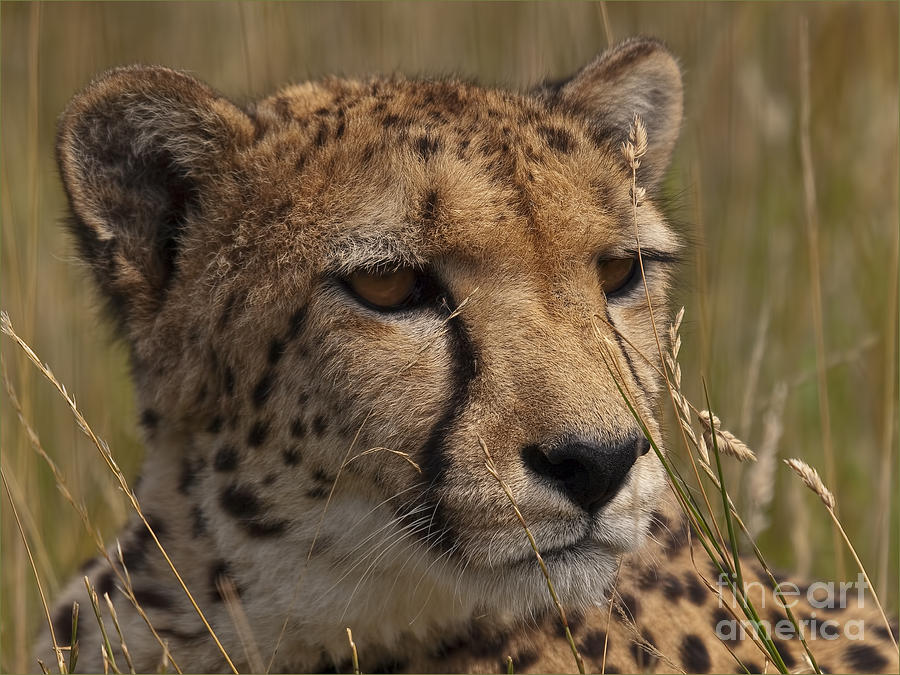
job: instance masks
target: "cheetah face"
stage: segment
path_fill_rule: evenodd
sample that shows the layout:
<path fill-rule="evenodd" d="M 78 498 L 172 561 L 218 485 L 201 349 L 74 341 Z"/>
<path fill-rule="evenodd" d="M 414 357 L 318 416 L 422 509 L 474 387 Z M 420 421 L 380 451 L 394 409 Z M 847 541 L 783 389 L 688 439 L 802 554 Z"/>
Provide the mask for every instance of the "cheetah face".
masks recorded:
<path fill-rule="evenodd" d="M 316 539 L 312 563 L 333 576 L 331 591 L 389 586 L 404 577 L 464 606 L 524 612 L 549 602 L 528 540 L 502 487 L 486 468 L 484 445 L 519 506 L 562 597 L 571 604 L 597 603 L 615 571 L 617 555 L 638 545 L 665 487 L 663 470 L 619 391 L 625 391 L 652 431 L 659 381 L 657 348 L 645 294 L 663 321 L 667 278 L 678 244 L 651 198 L 672 151 L 681 117 L 681 76 L 671 56 L 656 41 L 634 40 L 604 54 L 566 82 L 521 95 L 453 81 L 331 80 L 291 87 L 243 111 L 186 75 L 159 68 L 120 69 L 104 75 L 75 100 L 62 119 L 59 146 L 62 173 L 75 215 L 74 231 L 132 351 L 140 402 L 160 420 L 150 435 L 151 459 L 192 470 L 191 501 L 241 568 L 251 570 L 264 556 L 285 574 L 297 574 Z M 650 145 L 635 178 L 651 195 L 632 208 L 632 175 L 619 150 L 636 112 L 647 126 Z M 638 268 L 636 230 L 640 236 L 644 273 Z"/>

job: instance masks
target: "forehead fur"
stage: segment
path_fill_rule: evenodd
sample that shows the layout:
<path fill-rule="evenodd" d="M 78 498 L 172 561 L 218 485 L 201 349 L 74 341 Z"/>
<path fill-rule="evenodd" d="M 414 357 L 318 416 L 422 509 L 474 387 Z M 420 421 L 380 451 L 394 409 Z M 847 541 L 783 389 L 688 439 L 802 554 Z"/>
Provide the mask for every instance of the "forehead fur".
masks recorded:
<path fill-rule="evenodd" d="M 260 130 L 259 140 L 236 158 L 234 171 L 226 173 L 209 201 L 218 214 L 207 222 L 233 224 L 230 247 L 222 248 L 222 231 L 209 232 L 218 251 L 212 266 L 223 279 L 235 268 L 260 271 L 253 292 L 259 299 L 285 291 L 284 284 L 302 288 L 312 275 L 325 272 L 346 273 L 356 268 L 402 264 L 425 265 L 437 258 L 512 272 L 538 264 L 545 273 L 575 257 L 584 260 L 595 254 L 613 255 L 632 249 L 630 178 L 609 129 L 570 108 L 526 95 L 487 89 L 455 80 L 420 81 L 397 78 L 360 81 L 333 79 L 289 87 L 258 104 L 253 111 Z M 658 230 L 657 241 L 644 244 L 667 248 L 675 246 L 665 230 Z M 649 202 L 640 212 L 640 221 L 661 222 Z"/>

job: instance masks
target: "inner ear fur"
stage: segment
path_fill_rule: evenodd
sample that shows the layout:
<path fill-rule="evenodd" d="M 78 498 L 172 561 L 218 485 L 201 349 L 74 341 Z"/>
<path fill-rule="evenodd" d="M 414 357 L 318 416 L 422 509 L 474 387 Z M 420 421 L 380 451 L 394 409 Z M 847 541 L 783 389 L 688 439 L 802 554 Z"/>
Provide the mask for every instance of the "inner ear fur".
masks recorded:
<path fill-rule="evenodd" d="M 176 269 L 178 246 L 186 220 L 202 188 L 243 145 L 252 141 L 254 128 L 249 116 L 201 82 L 185 74 L 162 67 L 133 66 L 108 71 L 75 96 L 59 121 L 57 144 L 58 164 L 73 216 L 71 223 L 83 260 L 89 264 L 121 327 L 155 314 Z"/>
<path fill-rule="evenodd" d="M 568 80 L 545 86 L 540 93 L 551 100 L 589 117 L 594 123 L 597 137 L 608 141 L 613 149 L 618 150 L 620 143 L 626 139 L 635 114 L 641 117 L 647 129 L 649 146 L 638 173 L 639 182 L 646 187 L 655 187 L 667 168 L 681 126 L 683 110 L 683 87 L 680 69 L 674 57 L 660 41 L 650 38 L 632 38 L 602 53 Z"/>

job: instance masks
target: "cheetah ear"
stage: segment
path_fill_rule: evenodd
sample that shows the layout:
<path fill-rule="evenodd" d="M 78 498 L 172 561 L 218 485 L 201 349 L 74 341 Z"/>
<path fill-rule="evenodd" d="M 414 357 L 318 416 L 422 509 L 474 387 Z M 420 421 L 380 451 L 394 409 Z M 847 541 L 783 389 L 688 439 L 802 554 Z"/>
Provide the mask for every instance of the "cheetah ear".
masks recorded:
<path fill-rule="evenodd" d="M 59 121 L 56 155 L 73 216 L 72 228 L 78 242 L 82 259 L 91 267 L 122 329 L 154 317 L 175 271 L 179 242 L 206 182 L 219 173 L 238 149 L 252 140 L 255 126 L 247 115 L 205 85 L 182 73 L 159 67 L 134 66 L 111 70 L 99 77 L 73 99 Z"/>
<path fill-rule="evenodd" d="M 567 81 L 546 87 L 543 92 L 549 98 L 588 114 L 595 121 L 597 138 L 618 152 L 622 141 L 626 139 L 635 114 L 640 115 L 647 129 L 649 146 L 638 173 L 640 182 L 649 187 L 655 186 L 662 177 L 669 162 L 682 123 L 683 90 L 680 69 L 675 59 L 661 42 L 650 38 L 632 38 L 602 53 Z"/>

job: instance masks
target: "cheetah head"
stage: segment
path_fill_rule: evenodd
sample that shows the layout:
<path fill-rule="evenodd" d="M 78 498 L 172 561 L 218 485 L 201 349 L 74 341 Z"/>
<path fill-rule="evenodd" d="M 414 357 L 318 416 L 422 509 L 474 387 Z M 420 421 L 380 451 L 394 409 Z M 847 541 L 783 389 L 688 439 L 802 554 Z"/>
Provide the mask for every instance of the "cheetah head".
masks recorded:
<path fill-rule="evenodd" d="M 315 614 L 315 621 L 366 612 L 381 619 L 492 612 L 522 615 L 543 609 L 551 602 L 527 537 L 500 483 L 486 468 L 483 444 L 515 499 L 564 602 L 578 606 L 601 601 L 621 553 L 640 545 L 655 505 L 665 496 L 664 472 L 621 394 L 625 391 L 652 431 L 660 373 L 644 359 L 657 351 L 644 282 L 658 322 L 665 314 L 667 278 L 679 244 L 653 201 L 681 123 L 682 93 L 679 67 L 660 43 L 639 38 L 608 51 L 567 80 L 519 94 L 453 80 L 329 79 L 290 87 L 242 109 L 187 75 L 163 68 L 133 67 L 109 71 L 76 97 L 61 119 L 58 154 L 82 259 L 90 266 L 130 352 L 148 444 L 144 499 L 179 484 L 159 506 L 202 517 L 210 544 L 273 614 Z M 635 176 L 647 196 L 633 209 L 631 172 L 620 151 L 636 113 L 647 127 L 649 145 Z M 638 232 L 645 274 L 637 266 Z"/>

